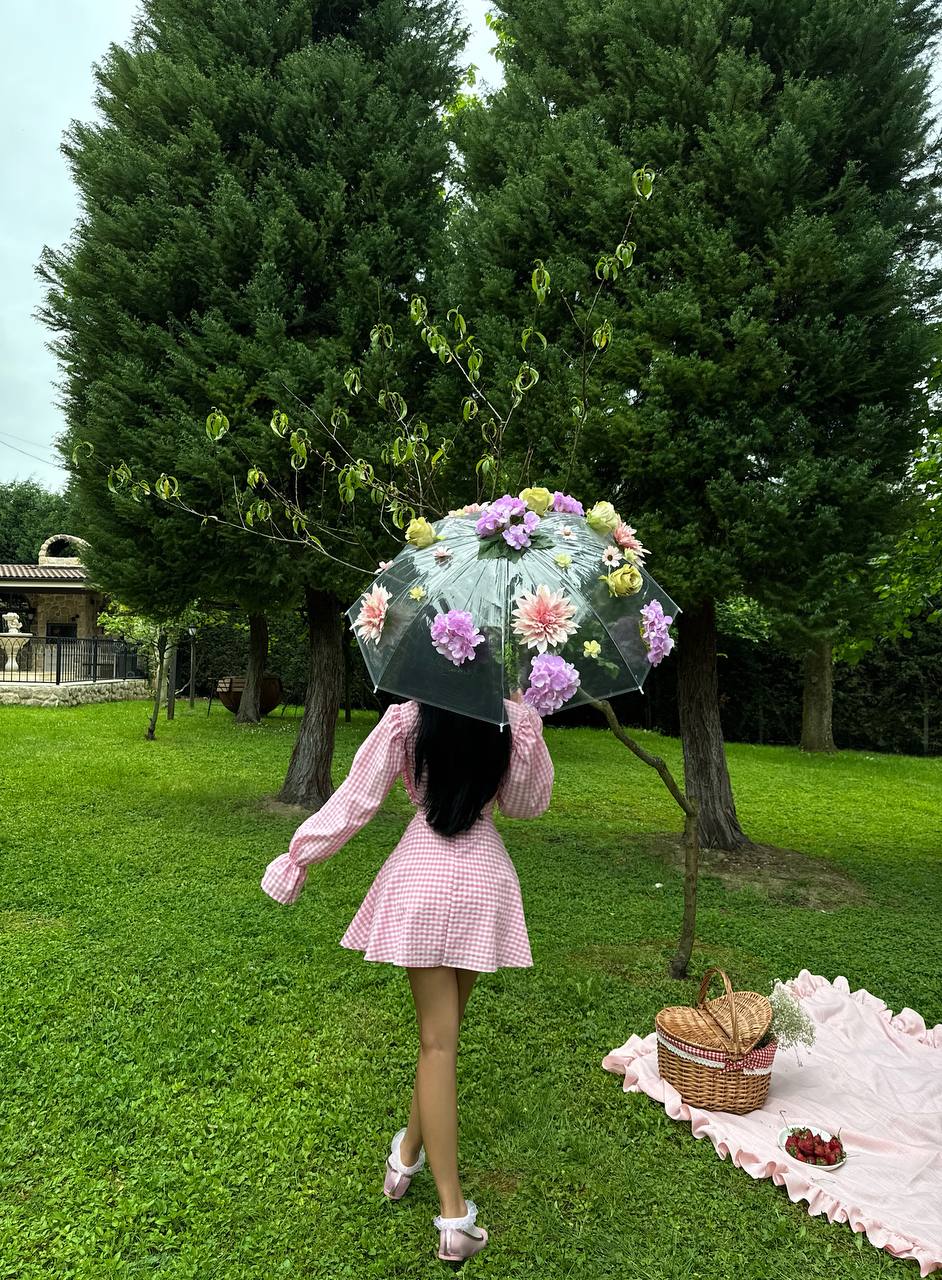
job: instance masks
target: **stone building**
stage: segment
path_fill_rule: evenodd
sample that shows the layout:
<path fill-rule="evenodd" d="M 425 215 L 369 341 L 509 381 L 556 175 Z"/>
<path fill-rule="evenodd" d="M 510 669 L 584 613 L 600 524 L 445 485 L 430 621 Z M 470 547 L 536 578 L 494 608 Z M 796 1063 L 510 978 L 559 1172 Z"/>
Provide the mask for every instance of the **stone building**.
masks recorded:
<path fill-rule="evenodd" d="M 14 704 L 51 707 L 75 706 L 84 703 L 148 697 L 146 671 L 136 650 L 123 640 L 106 637 L 97 622 L 106 598 L 89 582 L 78 553 L 87 544 L 73 535 L 55 534 L 42 544 L 36 564 L 0 564 L 0 707 Z"/>
<path fill-rule="evenodd" d="M 104 634 L 96 621 L 104 605 L 104 596 L 88 583 L 86 571 L 77 553 L 85 544 L 82 539 L 69 534 L 56 534 L 46 539 L 39 551 L 37 564 L 0 564 L 0 616 L 10 610 L 20 615 L 22 631 L 31 633 L 39 639 L 56 638 L 94 638 Z"/>

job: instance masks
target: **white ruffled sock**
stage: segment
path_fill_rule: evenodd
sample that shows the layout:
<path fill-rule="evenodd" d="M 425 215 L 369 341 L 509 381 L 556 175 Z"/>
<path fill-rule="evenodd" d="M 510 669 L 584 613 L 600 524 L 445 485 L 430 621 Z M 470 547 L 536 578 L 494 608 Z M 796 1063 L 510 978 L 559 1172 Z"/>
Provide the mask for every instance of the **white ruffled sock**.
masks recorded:
<path fill-rule="evenodd" d="M 467 1211 L 465 1215 L 455 1218 L 445 1218 L 437 1214 L 433 1221 L 436 1228 L 440 1231 L 450 1229 L 463 1230 L 474 1226 L 477 1214 L 477 1205 L 472 1201 L 466 1200 Z"/>
<path fill-rule="evenodd" d="M 402 1140 L 407 1130 L 403 1128 L 393 1137 L 389 1159 L 395 1171 L 401 1174 L 411 1176 L 420 1171 L 425 1166 L 425 1156 L 424 1147 L 420 1149 L 418 1160 L 414 1165 L 408 1166 L 403 1163 L 399 1154 Z"/>

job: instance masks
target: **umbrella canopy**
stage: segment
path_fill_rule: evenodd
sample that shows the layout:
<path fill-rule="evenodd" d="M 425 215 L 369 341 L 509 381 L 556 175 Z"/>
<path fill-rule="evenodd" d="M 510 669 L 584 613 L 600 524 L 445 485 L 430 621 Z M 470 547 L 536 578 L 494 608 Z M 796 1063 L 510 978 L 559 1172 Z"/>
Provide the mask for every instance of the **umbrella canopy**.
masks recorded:
<path fill-rule="evenodd" d="M 378 573 L 373 589 L 363 594 L 348 614 L 375 687 L 396 695 L 425 702 L 499 724 L 507 723 L 503 700 L 517 689 L 542 714 L 641 688 L 650 669 L 674 646 L 668 627 L 679 609 L 643 568 L 644 548 L 607 502 L 599 504 L 585 516 L 576 500 L 540 489 L 455 512 L 434 524 L 420 519 L 410 525 L 408 545 Z"/>

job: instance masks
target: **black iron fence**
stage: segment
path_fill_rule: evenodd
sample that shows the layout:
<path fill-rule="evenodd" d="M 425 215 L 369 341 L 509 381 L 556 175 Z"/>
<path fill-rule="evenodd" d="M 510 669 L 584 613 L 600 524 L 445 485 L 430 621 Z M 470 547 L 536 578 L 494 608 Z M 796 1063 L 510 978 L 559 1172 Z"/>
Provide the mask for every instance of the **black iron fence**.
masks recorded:
<path fill-rule="evenodd" d="M 138 650 L 124 641 L 110 638 L 31 638 L 14 653 L 12 647 L 3 643 L 9 633 L 0 632 L 0 683 L 30 683 L 61 684 L 138 679 L 146 678 L 146 667 Z"/>

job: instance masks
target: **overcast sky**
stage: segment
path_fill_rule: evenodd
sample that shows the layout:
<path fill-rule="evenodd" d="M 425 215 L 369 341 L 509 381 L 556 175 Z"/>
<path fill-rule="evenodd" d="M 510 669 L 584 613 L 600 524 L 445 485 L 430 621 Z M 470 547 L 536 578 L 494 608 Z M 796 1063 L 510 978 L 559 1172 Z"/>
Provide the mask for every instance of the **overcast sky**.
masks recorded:
<path fill-rule="evenodd" d="M 43 245 L 61 246 L 67 239 L 78 212 L 75 191 L 58 145 L 72 118 L 88 119 L 92 113 L 92 63 L 100 58 L 110 42 L 123 43 L 130 35 L 137 0 L 34 0 L 26 4 L 3 3 L 4 60 L 0 89 L 0 118 L 5 123 L 0 143 L 0 481 L 33 477 L 48 487 L 61 488 L 64 478 L 51 443 L 64 424 L 55 403 L 57 364 L 44 345 L 49 335 L 32 314 L 41 300 L 41 287 L 33 272 Z M 499 70 L 488 52 L 495 39 L 484 23 L 488 0 L 463 0 L 462 6 L 473 31 L 466 59 L 478 66 L 484 79 L 496 84 Z"/>

